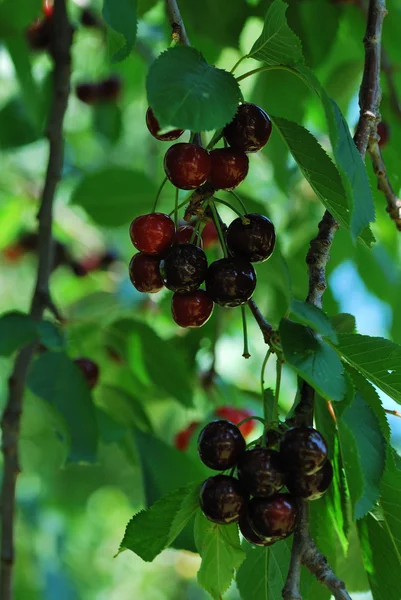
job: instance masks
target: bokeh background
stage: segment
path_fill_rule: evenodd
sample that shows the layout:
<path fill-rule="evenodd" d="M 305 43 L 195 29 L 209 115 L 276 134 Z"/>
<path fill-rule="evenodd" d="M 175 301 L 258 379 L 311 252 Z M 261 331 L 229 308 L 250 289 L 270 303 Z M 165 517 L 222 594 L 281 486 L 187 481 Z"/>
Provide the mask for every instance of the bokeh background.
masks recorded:
<path fill-rule="evenodd" d="M 66 146 L 63 179 L 58 189 L 54 214 L 54 234 L 70 258 L 55 269 L 51 281 L 54 300 L 68 321 L 65 330 L 70 357 L 88 356 L 100 364 L 100 383 L 93 394 L 95 404 L 105 409 L 114 426 L 105 421 L 95 465 L 68 463 L 68 446 L 59 417 L 41 400 L 27 391 L 20 446 L 23 471 L 18 482 L 18 498 L 16 599 L 21 600 L 119 600 L 139 597 L 148 600 L 204 599 L 207 595 L 196 585 L 197 554 L 167 550 L 151 565 L 127 551 L 114 558 L 130 516 L 144 506 L 149 496 L 147 477 L 156 483 L 166 477 L 165 466 L 149 459 L 144 475 L 142 453 L 147 446 L 126 435 L 125 425 L 144 423 L 171 451 L 172 462 L 180 453 L 172 447 L 175 434 L 194 420 L 207 421 L 215 405 L 234 405 L 261 414 L 260 368 L 265 350 L 260 332 L 249 318 L 250 360 L 242 359 L 241 311 L 218 309 L 201 332 L 180 332 L 170 317 L 170 295 L 164 291 L 149 299 L 140 294 L 131 286 L 126 270 L 133 251 L 127 232 L 130 219 L 150 209 L 158 186 L 163 178 L 163 154 L 168 146 L 150 137 L 143 119 L 147 108 L 145 84 L 149 64 L 171 41 L 162 1 L 139 0 L 140 17 L 136 50 L 124 63 L 110 64 L 111 41 L 102 27 L 84 27 L 81 22 L 82 9 L 89 7 L 101 22 L 101 1 L 88 5 L 82 1 L 68 3 L 74 26 L 72 90 L 65 123 Z M 32 293 L 37 262 L 34 250 L 19 252 L 20 237 L 35 231 L 38 205 L 46 168 L 47 143 L 43 137 L 43 125 L 49 98 L 51 62 L 46 53 L 30 51 L 23 30 L 11 35 L 0 25 L 0 202 L 0 312 L 15 310 L 27 311 Z M 238 190 L 250 212 L 262 212 L 274 220 L 279 242 L 273 258 L 258 267 L 258 287 L 254 298 L 274 325 L 286 313 L 291 295 L 304 300 L 307 288 L 305 258 L 310 239 L 315 235 L 323 209 L 275 132 L 265 150 L 251 157 L 249 176 Z M 368 164 L 376 202 L 377 220 L 373 227 L 377 242 L 372 251 L 353 245 L 346 231 L 338 231 L 331 253 L 324 307 L 329 316 L 343 311 L 355 314 L 358 332 L 387 337 L 401 343 L 399 300 L 401 296 L 400 237 L 385 210 L 384 199 L 377 193 L 375 179 Z M 352 130 L 358 118 L 358 88 L 362 75 L 364 18 L 357 6 L 339 6 L 325 0 L 292 1 L 288 19 L 302 39 L 307 60 L 342 109 Z M 229 70 L 248 51 L 261 30 L 267 2 L 236 0 L 197 2 L 184 0 L 180 3 L 191 41 L 213 65 Z M 188 409 L 150 382 L 139 350 L 131 347 L 130 356 L 120 356 L 109 340 L 109 325 L 118 318 L 135 318 L 153 329 L 180 357 L 183 371 L 161 374 L 177 381 L 191 379 L 196 408 Z M 305 124 L 329 151 L 322 109 L 303 84 L 285 72 L 276 71 L 243 81 L 244 97 L 261 105 L 266 111 Z M 383 151 L 395 190 L 400 189 L 401 120 L 391 106 L 387 84 L 383 77 L 383 117 L 390 125 L 390 141 Z M 97 81 L 115 75 L 123 82 L 119 99 L 92 107 L 79 101 L 73 91 L 78 83 Z M 401 93 L 399 43 L 401 8 L 397 0 L 390 0 L 383 41 L 394 68 L 393 78 Z M 280 408 L 283 416 L 292 404 L 296 387 L 295 378 L 284 369 Z M 4 405 L 12 359 L 1 358 L 0 363 L 0 404 Z M 202 374 L 209 369 L 215 351 L 217 379 L 212 389 L 202 386 Z M 161 196 L 160 210 L 172 211 L 175 191 L 168 183 Z M 389 415 L 395 447 L 401 448 L 401 421 Z M 101 174 L 89 191 L 80 194 L 80 186 L 94 173 Z M 185 454 L 196 460 L 195 436 Z M 269 365 L 266 382 L 274 387 L 274 368 Z M 134 179 L 118 177 L 122 169 L 136 172 Z M 71 261 L 90 270 L 86 276 L 71 267 Z M 221 214 L 228 223 L 235 215 L 224 207 Z M 220 255 L 214 248 L 208 250 L 211 259 Z M 106 255 L 111 259 L 99 266 L 99 257 Z M 387 408 L 397 407 L 381 394 Z M 226 598 L 238 598 L 234 587 Z M 37 93 L 28 93 L 31 80 Z"/>

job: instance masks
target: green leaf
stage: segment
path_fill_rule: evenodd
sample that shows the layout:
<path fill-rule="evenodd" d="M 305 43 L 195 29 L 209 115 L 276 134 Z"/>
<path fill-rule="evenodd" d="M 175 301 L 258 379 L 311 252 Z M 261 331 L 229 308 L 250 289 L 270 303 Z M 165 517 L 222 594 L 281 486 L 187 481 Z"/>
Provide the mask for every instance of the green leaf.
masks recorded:
<path fill-rule="evenodd" d="M 29 315 L 18 312 L 10 312 L 3 314 L 0 318 L 0 356 L 11 356 L 14 352 L 18 350 L 28 343 L 35 341 L 38 335 L 35 323 L 34 323 Z"/>
<path fill-rule="evenodd" d="M 120 552 L 125 549 L 129 549 L 146 561 L 151 562 L 159 554 L 172 543 L 199 508 L 199 495 L 200 483 L 195 483 L 175 490 L 164 496 L 147 510 L 134 515 L 128 524 L 120 548 Z"/>
<path fill-rule="evenodd" d="M 97 133 L 106 138 L 109 142 L 114 143 L 119 139 L 122 131 L 122 112 L 120 107 L 115 103 L 102 103 L 93 107 L 93 111 L 94 127 Z"/>
<path fill-rule="evenodd" d="M 377 420 L 380 426 L 382 434 L 387 442 L 390 442 L 391 431 L 383 405 L 381 400 L 375 389 L 360 373 L 349 366 L 347 366 L 347 371 L 351 376 L 354 386 L 375 414 Z"/>
<path fill-rule="evenodd" d="M 359 519 L 364 517 L 375 504 L 379 497 L 381 480 L 383 475 L 386 457 L 386 442 L 383 436 L 380 425 L 375 414 L 357 390 L 353 401 L 338 420 L 338 427 L 341 443 L 341 449 L 351 495 L 351 499 L 354 509 L 354 518 Z M 359 478 L 355 471 L 359 471 L 363 486 L 355 486 L 354 477 Z M 344 424 L 348 431 L 343 431 Z"/>
<path fill-rule="evenodd" d="M 310 329 L 286 319 L 282 319 L 279 326 L 280 336 L 286 362 L 323 397 L 328 400 L 339 401 L 343 399 L 346 389 L 343 366 L 333 350 L 326 342 L 318 339 Z"/>
<path fill-rule="evenodd" d="M 152 328 L 145 324 L 129 319 L 123 319 L 114 322 L 108 329 L 106 333 L 106 346 L 111 346 L 122 356 L 126 358 L 127 363 L 133 368 L 142 373 L 142 377 L 147 376 L 149 382 L 167 394 L 173 397 L 183 405 L 189 407 L 193 405 L 193 383 L 192 378 L 188 370 L 186 361 L 177 347 L 173 352 L 169 342 L 159 337 Z"/>
<path fill-rule="evenodd" d="M 275 0 L 270 5 L 267 11 L 262 34 L 253 46 L 247 57 L 262 61 L 269 65 L 284 65 L 295 64 L 303 61 L 302 48 L 301 41 L 288 26 L 286 19 L 287 4 L 281 0 Z"/>
<path fill-rule="evenodd" d="M 224 593 L 229 587 L 234 576 L 234 570 L 239 568 L 245 557 L 245 553 L 240 544 L 237 524 L 225 525 L 218 525 L 207 520 L 201 511 L 196 514 L 194 531 L 196 547 L 202 559 L 200 570 L 198 572 L 198 582 L 202 587 L 208 591 L 215 600 L 219 600 Z"/>
<path fill-rule="evenodd" d="M 306 179 L 325 207 L 348 232 L 351 227 L 349 205 L 346 192 L 338 169 L 313 135 L 302 126 L 286 119 L 270 115 L 270 116 L 280 135 L 286 144 Z M 371 236 L 365 231 L 360 237 L 368 247 L 371 242 Z"/>
<path fill-rule="evenodd" d="M 36 326 L 40 339 L 41 343 L 49 350 L 55 351 L 65 349 L 65 339 L 63 335 L 57 327 L 52 322 L 48 321 L 42 321 L 38 323 L 37 322 Z"/>
<path fill-rule="evenodd" d="M 20 35 L 27 26 L 37 17 L 41 16 L 42 0 L 19 0 L 18 5 L 18 10 L 16 10 L 16 6 L 14 0 L 4 0 L 0 5 L 0 38 L 6 38 L 10 36 Z"/>
<path fill-rule="evenodd" d="M 259 547 L 249 548 L 245 559 L 238 571 L 236 579 L 237 584 L 242 600 L 279 600 L 286 580 L 290 557 L 290 549 L 286 541 L 281 541 L 268 548 Z"/>
<path fill-rule="evenodd" d="M 75 462 L 92 462 L 96 461 L 97 441 L 97 432 L 95 411 L 88 385 L 81 371 L 64 352 L 45 352 L 36 359 L 29 374 L 27 384 L 31 392 L 46 401 L 59 412 L 64 419 L 70 435 L 70 447 L 69 460 Z"/>
<path fill-rule="evenodd" d="M 239 85 L 232 74 L 208 64 L 200 53 L 193 48 L 182 46 L 177 46 L 162 53 L 150 67 L 146 85 L 148 101 L 154 112 L 161 126 L 168 125 L 194 131 L 207 131 L 220 128 L 230 121 L 236 112 L 241 96 Z"/>
<path fill-rule="evenodd" d="M 112 56 L 112 62 L 118 62 L 124 60 L 131 52 L 135 44 L 137 29 L 137 0 L 104 0 L 103 9 L 103 16 L 108 25 L 116 32 L 122 35 L 125 40 L 125 46 Z"/>
<path fill-rule="evenodd" d="M 337 339 L 336 334 L 329 319 L 322 310 L 310 304 L 294 299 L 291 303 L 291 312 L 298 322 L 313 329 L 318 333 L 336 343 Z"/>
<path fill-rule="evenodd" d="M 373 337 L 357 334 L 340 334 L 338 345 L 333 347 L 345 360 L 365 377 L 396 401 L 401 404 L 401 346 L 391 341 L 378 337 Z"/>
<path fill-rule="evenodd" d="M 340 313 L 329 317 L 331 323 L 333 327 L 337 333 L 356 333 L 356 321 L 354 316 L 350 314 L 346 313 Z"/>
<path fill-rule="evenodd" d="M 71 203 L 82 206 L 93 220 L 99 225 L 107 227 L 117 227 L 128 223 L 137 216 L 149 211 L 157 192 L 155 184 L 143 172 L 121 168 L 111 167 L 86 175 L 79 183 L 72 194 Z"/>
<path fill-rule="evenodd" d="M 380 506 L 381 506 L 383 522 L 388 532 L 394 547 L 394 551 L 398 556 L 401 564 L 401 523 L 400 519 L 401 509 L 401 472 L 397 467 L 395 460 L 397 456 L 394 451 L 390 450 L 388 454 L 386 469 L 382 480 Z"/>
<path fill-rule="evenodd" d="M 135 426 L 145 431 L 152 432 L 153 427 L 148 415 L 139 399 L 135 395 L 117 387 L 109 385 L 100 385 L 97 391 L 97 405 L 101 406 L 109 414 L 118 422 L 127 427 Z"/>
<path fill-rule="evenodd" d="M 37 130 L 33 127 L 30 116 L 27 111 L 25 104 L 21 102 L 20 98 L 16 97 L 11 99 L 0 109 L 0 129 L 1 133 L 0 140 L 0 148 L 7 150 L 30 144 L 38 140 L 40 136 Z"/>

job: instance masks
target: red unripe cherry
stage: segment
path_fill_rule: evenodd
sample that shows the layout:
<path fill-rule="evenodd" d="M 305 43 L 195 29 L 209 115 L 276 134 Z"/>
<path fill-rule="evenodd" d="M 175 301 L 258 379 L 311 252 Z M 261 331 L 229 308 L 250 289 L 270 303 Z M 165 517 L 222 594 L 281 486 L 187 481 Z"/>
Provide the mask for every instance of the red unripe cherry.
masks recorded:
<path fill-rule="evenodd" d="M 200 422 L 194 421 L 189 424 L 187 428 L 184 429 L 177 433 L 174 439 L 174 446 L 179 450 L 184 451 L 189 447 L 190 440 L 198 426 Z"/>
<path fill-rule="evenodd" d="M 149 255 L 139 252 L 132 257 L 129 266 L 129 273 L 130 279 L 133 285 L 139 292 L 146 293 L 156 293 L 163 288 L 163 283 L 160 274 L 160 257 Z"/>
<path fill-rule="evenodd" d="M 99 369 L 96 363 L 87 358 L 81 357 L 74 360 L 75 364 L 79 367 L 88 384 L 90 389 L 93 389 L 96 385 L 98 381 L 99 375 Z"/>
<path fill-rule="evenodd" d="M 216 228 L 214 223 L 210 220 L 205 226 L 202 231 L 202 237 L 204 248 L 207 249 L 215 247 L 219 242 L 219 236 Z"/>
<path fill-rule="evenodd" d="M 44 15 L 48 18 L 52 17 L 54 8 L 52 2 L 51 4 L 48 0 L 44 0 L 42 10 Z"/>
<path fill-rule="evenodd" d="M 132 243 L 138 250 L 147 254 L 156 255 L 161 253 L 172 245 L 175 237 L 175 227 L 174 223 L 169 216 L 163 213 L 152 213 L 140 216 L 133 220 L 130 226 L 130 235 Z"/>
<path fill-rule="evenodd" d="M 234 407 L 227 406 L 223 406 L 216 409 L 215 412 L 216 415 L 233 423 L 237 425 L 244 419 L 253 415 L 249 410 L 243 409 L 238 409 Z M 239 428 L 242 434 L 245 437 L 253 431 L 255 427 L 255 421 L 250 420 L 239 426 Z"/>
<path fill-rule="evenodd" d="M 166 132 L 163 134 L 159 134 L 160 128 L 161 130 L 159 123 L 154 114 L 152 109 L 149 107 L 146 113 L 146 124 L 149 131 L 153 137 L 161 141 L 173 141 L 179 138 L 185 131 L 181 129 L 176 129 Z"/>
<path fill-rule="evenodd" d="M 204 149 L 194 144 L 186 143 L 177 143 L 170 147 L 167 151 L 164 158 L 164 168 L 167 176 L 171 183 L 180 189 L 189 190 L 195 189 L 206 182 L 210 174 L 211 166 L 211 159 L 209 153 Z"/>
<path fill-rule="evenodd" d="M 193 236 L 195 229 L 189 225 L 184 226 L 180 226 L 177 230 L 174 241 L 174 244 L 184 244 L 193 243 L 203 249 L 203 242 L 201 237 L 197 231 L 194 237 Z"/>
<path fill-rule="evenodd" d="M 180 294 L 174 293 L 171 304 L 173 319 L 178 325 L 185 328 L 198 328 L 205 324 L 209 319 L 213 311 L 214 304 L 205 291 L 198 289 L 198 290 L 184 294 Z"/>
<path fill-rule="evenodd" d="M 249 166 L 249 160 L 247 156 L 244 152 L 238 151 L 231 148 L 221 148 L 210 151 L 211 165 L 211 171 L 208 180 L 215 189 L 224 189 L 231 190 L 237 187 L 245 178 L 248 172 Z"/>

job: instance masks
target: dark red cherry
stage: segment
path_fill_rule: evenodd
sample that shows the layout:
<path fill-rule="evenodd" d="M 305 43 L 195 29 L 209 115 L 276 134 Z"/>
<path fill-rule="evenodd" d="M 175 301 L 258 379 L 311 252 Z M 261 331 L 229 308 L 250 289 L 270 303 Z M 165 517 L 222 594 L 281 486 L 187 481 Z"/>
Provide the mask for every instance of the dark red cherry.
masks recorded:
<path fill-rule="evenodd" d="M 297 496 L 310 501 L 316 500 L 322 497 L 331 484 L 333 477 L 333 469 L 330 461 L 327 460 L 323 467 L 315 473 L 311 475 L 306 475 L 301 472 L 297 472 L 291 473 L 287 480 L 286 485 L 290 492 Z"/>
<path fill-rule="evenodd" d="M 231 147 L 243 152 L 256 152 L 265 146 L 269 139 L 272 131 L 272 123 L 265 111 L 257 105 L 250 103 L 245 103 L 240 105 L 234 118 L 224 129 L 224 136 Z"/>
<path fill-rule="evenodd" d="M 98 93 L 99 99 L 105 102 L 115 102 L 120 96 L 122 88 L 122 82 L 120 77 L 116 75 L 113 75 L 101 81 L 98 85 Z"/>
<path fill-rule="evenodd" d="M 380 139 L 378 143 L 381 148 L 382 146 L 382 148 L 386 146 L 389 140 L 390 136 L 390 128 L 387 122 L 383 121 L 378 124 L 377 128 L 377 132 L 380 137 Z"/>
<path fill-rule="evenodd" d="M 211 165 L 211 169 L 208 181 L 216 190 L 222 189 L 231 190 L 235 188 L 244 180 L 247 175 L 249 167 L 249 159 L 245 153 L 229 148 L 221 148 L 210 151 Z"/>
<path fill-rule="evenodd" d="M 161 213 L 149 213 L 151 214 L 142 215 L 133 220 L 130 226 L 130 235 L 132 243 L 138 250 L 147 254 L 155 255 L 160 254 L 172 245 L 175 237 L 175 227 L 174 223 L 168 215 Z"/>
<path fill-rule="evenodd" d="M 209 267 L 206 276 L 206 290 L 211 299 L 216 303 L 222 306 L 229 307 L 234 307 L 245 303 L 251 298 L 256 286 L 256 274 L 253 266 L 249 263 L 243 260 L 235 258 L 223 258 L 212 263 Z"/>
<path fill-rule="evenodd" d="M 169 249 L 164 256 L 160 266 L 160 270 L 163 282 L 166 287 L 174 292 L 183 293 L 191 292 L 197 290 L 204 280 L 207 270 L 207 259 L 205 254 L 201 248 L 192 244 L 178 244 Z"/>
<path fill-rule="evenodd" d="M 26 38 L 29 45 L 32 50 L 37 51 L 44 51 L 50 49 L 52 28 L 52 19 L 47 17 L 43 17 L 45 18 L 35 20 L 26 30 Z"/>
<path fill-rule="evenodd" d="M 264 448 L 255 448 L 245 452 L 238 463 L 238 477 L 245 490 L 252 496 L 265 497 L 269 497 L 278 492 L 283 486 L 285 482 L 285 475 L 283 471 L 280 459 L 280 455 L 278 452 Z"/>
<path fill-rule="evenodd" d="M 155 293 L 159 291 L 163 288 L 163 283 L 160 274 L 160 257 L 149 255 L 139 252 L 132 257 L 129 266 L 129 276 L 133 285 L 139 292 L 148 293 Z"/>
<path fill-rule="evenodd" d="M 228 421 L 221 420 L 211 422 L 204 427 L 200 433 L 198 440 L 198 451 L 200 458 L 205 465 L 214 470 L 225 470 L 235 466 L 245 451 L 246 443 L 238 427 Z"/>
<path fill-rule="evenodd" d="M 174 438 L 174 445 L 177 449 L 181 451 L 185 451 L 188 447 L 193 434 L 199 425 L 199 421 L 193 421 L 184 429 L 178 432 Z"/>
<path fill-rule="evenodd" d="M 297 508 L 295 499 L 291 494 L 277 494 L 269 499 L 263 498 L 252 498 L 248 504 L 248 508 L 249 522 L 254 532 L 261 537 L 273 541 L 272 539 L 286 537 L 294 531 L 296 524 Z"/>
<path fill-rule="evenodd" d="M 152 109 L 149 107 L 146 113 L 146 124 L 148 129 L 152 136 L 161 141 L 173 141 L 179 138 L 185 131 L 181 129 L 174 129 L 170 131 L 160 134 L 159 132 L 161 128 L 158 121 L 155 116 Z"/>
<path fill-rule="evenodd" d="M 252 416 L 252 414 L 249 410 L 245 409 L 239 409 L 234 407 L 228 406 L 223 406 L 216 409 L 215 412 L 216 415 L 231 422 L 236 425 L 243 420 Z M 255 428 L 255 420 L 249 420 L 239 426 L 240 431 L 244 437 L 248 436 Z"/>
<path fill-rule="evenodd" d="M 210 521 L 221 524 L 229 524 L 238 521 L 245 508 L 247 498 L 240 485 L 237 479 L 224 475 L 216 475 L 208 478 L 202 485 L 200 493 L 200 503 L 203 513 Z"/>
<path fill-rule="evenodd" d="M 98 85 L 93 83 L 81 83 L 76 85 L 75 92 L 78 99 L 83 102 L 90 105 L 96 104 L 99 100 L 99 92 Z"/>
<path fill-rule="evenodd" d="M 202 231 L 202 235 L 203 245 L 205 249 L 209 249 L 214 247 L 218 245 L 219 241 L 219 236 L 216 228 L 214 223 L 210 219 L 206 224 Z"/>
<path fill-rule="evenodd" d="M 99 375 L 99 369 L 96 363 L 91 360 L 87 358 L 82 357 L 74 360 L 75 364 L 79 367 L 83 374 L 88 384 L 90 389 L 93 389 L 96 385 L 98 381 Z"/>
<path fill-rule="evenodd" d="M 164 169 L 169 180 L 178 188 L 186 190 L 195 189 L 207 181 L 211 168 L 211 161 L 209 153 L 204 149 L 194 144 L 186 143 L 177 143 L 170 147 L 167 151 L 164 158 Z"/>
<path fill-rule="evenodd" d="M 281 439 L 280 452 L 283 463 L 285 467 L 288 471 L 301 471 L 307 475 L 311 475 L 317 471 L 323 466 L 327 459 L 328 450 L 326 442 L 321 434 L 316 430 L 311 427 L 300 427 L 287 430 Z"/>
<path fill-rule="evenodd" d="M 270 257 L 274 249 L 276 237 L 274 225 L 267 217 L 259 214 L 248 214 L 241 218 L 235 219 L 230 225 L 227 231 L 227 244 L 230 254 L 241 258 L 250 262 L 264 262 Z"/>
<path fill-rule="evenodd" d="M 102 27 L 102 23 L 101 22 L 97 16 L 91 9 L 87 8 L 83 8 L 81 14 L 80 20 L 81 24 L 85 27 L 91 28 L 92 27 L 97 27 L 101 28 Z"/>
<path fill-rule="evenodd" d="M 194 235 L 195 228 L 189 225 L 185 225 L 183 226 L 179 226 L 176 233 L 174 240 L 174 244 L 187 244 L 192 243 L 202 248 L 203 246 L 203 242 L 201 237 L 198 232 Z"/>
<path fill-rule="evenodd" d="M 210 299 L 205 291 L 200 289 L 184 294 L 174 294 L 172 298 L 172 302 L 171 306 L 173 319 L 180 326 L 186 328 L 198 328 L 205 324 L 209 319 L 213 311 L 213 303 Z"/>
<path fill-rule="evenodd" d="M 255 533 L 252 528 L 249 521 L 249 517 L 246 511 L 241 516 L 239 520 L 239 528 L 243 536 L 247 541 L 253 545 L 260 546 L 269 546 L 282 539 L 284 539 L 280 536 L 273 538 L 265 539 Z"/>

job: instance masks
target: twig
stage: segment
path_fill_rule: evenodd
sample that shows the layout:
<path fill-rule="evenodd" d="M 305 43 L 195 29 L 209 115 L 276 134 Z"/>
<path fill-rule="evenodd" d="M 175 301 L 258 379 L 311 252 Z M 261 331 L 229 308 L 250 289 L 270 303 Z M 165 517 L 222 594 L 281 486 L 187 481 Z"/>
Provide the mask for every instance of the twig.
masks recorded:
<path fill-rule="evenodd" d="M 274 331 L 272 326 L 265 318 L 262 314 L 256 303 L 253 299 L 248 300 L 248 305 L 258 325 L 262 332 L 264 339 L 265 343 L 270 345 L 271 338 Z"/>
<path fill-rule="evenodd" d="M 400 412 L 396 410 L 388 409 L 384 409 L 384 411 L 388 414 L 401 418 L 401 412 Z"/>
<path fill-rule="evenodd" d="M 387 211 L 394 222 L 398 230 L 401 231 L 401 199 L 396 196 L 389 180 L 386 168 L 378 142 L 378 137 L 375 132 L 369 139 L 368 150 L 372 163 L 373 169 L 377 178 L 378 184 L 378 188 L 385 196 L 387 203 Z"/>
<path fill-rule="evenodd" d="M 172 30 L 172 38 L 177 42 L 185 45 L 190 46 L 190 44 L 180 12 L 179 8 L 177 4 L 176 0 L 166 0 L 166 6 L 168 17 Z"/>
<path fill-rule="evenodd" d="M 370 138 L 376 131 L 381 96 L 380 81 L 380 69 L 381 35 L 383 19 L 386 13 L 384 0 L 370 0 L 369 5 L 366 32 L 364 39 L 365 51 L 365 67 L 359 95 L 360 115 L 354 138 L 355 144 L 362 158 L 364 159 Z M 310 535 L 308 509 L 307 502 L 301 501 L 299 505 L 299 516 L 292 549 L 290 566 L 283 592 L 283 600 L 300 600 L 300 564 L 302 564 L 315 575 L 317 579 L 331 591 L 336 600 L 351 600 L 343 582 L 336 576 L 328 564 L 326 559 L 317 549 Z M 331 246 L 338 224 L 327 210 L 319 224 L 319 234 L 311 241 L 306 260 L 309 274 L 309 289 L 306 301 L 321 308 L 323 294 L 327 286 L 325 274 Z M 314 401 L 315 391 L 307 382 L 302 382 L 300 400 L 294 411 L 296 425 L 313 425 Z"/>
<path fill-rule="evenodd" d="M 47 130 L 47 135 L 49 142 L 49 158 L 39 214 L 39 258 L 36 284 L 31 304 L 30 314 L 33 319 L 40 321 L 46 308 L 51 308 L 54 312 L 59 313 L 50 299 L 49 290 L 49 278 L 53 264 L 52 247 L 52 208 L 55 191 L 61 175 L 63 160 L 63 147 L 62 126 L 68 100 L 70 75 L 70 48 L 72 37 L 72 29 L 68 20 L 65 0 L 55 0 L 54 4 L 51 52 L 54 61 L 53 80 L 53 95 Z M 12 374 L 9 380 L 9 394 L 2 420 L 2 449 L 4 457 L 4 468 L 1 495 L 1 516 L 2 526 L 1 551 L 0 596 L 2 600 L 12 600 L 12 592 L 14 557 L 15 496 L 17 475 L 20 471 L 18 453 L 18 444 L 25 383 L 29 367 L 35 348 L 35 344 L 29 344 L 17 356 Z"/>

